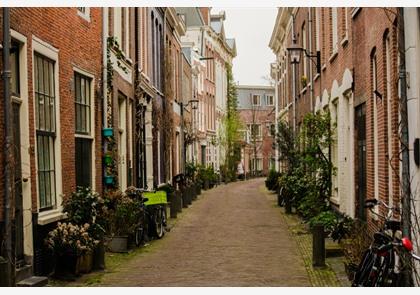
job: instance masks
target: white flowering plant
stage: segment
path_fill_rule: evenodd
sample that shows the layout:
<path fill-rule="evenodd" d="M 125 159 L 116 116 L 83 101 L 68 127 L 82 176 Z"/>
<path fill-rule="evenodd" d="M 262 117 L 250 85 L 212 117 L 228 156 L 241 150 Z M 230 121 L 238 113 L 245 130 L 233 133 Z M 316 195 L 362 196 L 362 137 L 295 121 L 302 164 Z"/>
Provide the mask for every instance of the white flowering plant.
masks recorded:
<path fill-rule="evenodd" d="M 50 249 L 54 254 L 59 255 L 71 255 L 78 256 L 82 255 L 87 252 L 92 251 L 95 246 L 100 242 L 92 238 L 89 234 L 89 229 L 90 225 L 86 222 L 83 226 L 75 225 L 71 223 L 62 223 L 58 222 L 57 226 L 54 230 L 50 231 L 48 235 L 45 240 L 45 243 L 48 249 Z"/>

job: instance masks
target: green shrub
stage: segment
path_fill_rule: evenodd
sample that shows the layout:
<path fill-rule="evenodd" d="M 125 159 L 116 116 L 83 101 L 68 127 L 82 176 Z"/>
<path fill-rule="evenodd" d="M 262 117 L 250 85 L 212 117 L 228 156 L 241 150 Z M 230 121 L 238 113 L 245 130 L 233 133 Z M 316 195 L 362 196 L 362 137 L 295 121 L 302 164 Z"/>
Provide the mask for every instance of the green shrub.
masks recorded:
<path fill-rule="evenodd" d="M 332 231 L 335 226 L 337 222 L 337 216 L 333 211 L 329 210 L 327 211 L 321 212 L 321 213 L 314 217 L 312 217 L 309 221 L 309 225 L 311 229 L 314 225 L 315 225 L 319 224 L 324 226 L 325 231 L 329 233 Z"/>
<path fill-rule="evenodd" d="M 265 184 L 268 190 L 276 191 L 278 187 L 279 179 L 279 178 L 281 174 L 273 169 L 271 169 L 268 174 L 266 181 L 265 179 Z"/>
<path fill-rule="evenodd" d="M 89 229 L 89 234 L 95 239 L 101 239 L 105 232 L 104 228 L 106 223 L 106 219 L 105 215 L 107 210 L 105 200 L 97 193 L 90 188 L 78 187 L 76 191 L 72 192 L 70 196 L 63 196 L 63 212 L 67 213 L 67 221 L 77 225 L 83 226 L 85 224 L 90 224 Z"/>

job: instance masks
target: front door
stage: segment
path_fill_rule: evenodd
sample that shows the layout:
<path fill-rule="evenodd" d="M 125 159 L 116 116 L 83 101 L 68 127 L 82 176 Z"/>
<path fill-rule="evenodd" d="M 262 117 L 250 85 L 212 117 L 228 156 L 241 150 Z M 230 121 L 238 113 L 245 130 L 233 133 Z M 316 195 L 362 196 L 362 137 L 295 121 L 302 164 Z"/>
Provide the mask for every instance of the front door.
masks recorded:
<path fill-rule="evenodd" d="M 360 219 L 366 221 L 366 211 L 364 207 L 366 196 L 366 104 L 364 103 L 356 107 L 355 116 L 356 114 L 355 123 L 357 147 L 357 164 L 356 177 L 357 209 L 356 216 Z"/>
<path fill-rule="evenodd" d="M 23 225 L 23 207 L 22 184 L 21 157 L 20 148 L 20 103 L 13 103 L 13 129 L 14 143 L 13 147 L 14 169 L 14 180 L 15 202 L 15 217 L 14 221 L 13 232 L 15 244 L 16 260 L 17 266 L 23 263 L 24 259 L 24 251 L 23 242 L 24 238 Z"/>

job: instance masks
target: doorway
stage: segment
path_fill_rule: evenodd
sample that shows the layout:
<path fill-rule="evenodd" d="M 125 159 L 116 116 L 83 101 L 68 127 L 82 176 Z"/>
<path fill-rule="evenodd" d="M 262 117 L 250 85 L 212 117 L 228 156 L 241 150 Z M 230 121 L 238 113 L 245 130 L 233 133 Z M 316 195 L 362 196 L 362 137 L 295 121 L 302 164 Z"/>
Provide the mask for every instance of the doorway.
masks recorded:
<path fill-rule="evenodd" d="M 364 205 L 366 198 L 366 102 L 356 107 L 355 114 L 356 118 L 355 119 L 356 145 L 357 151 L 356 155 L 357 157 L 356 166 L 357 164 L 356 175 L 356 190 L 357 196 L 356 217 L 366 222 L 366 211 Z"/>

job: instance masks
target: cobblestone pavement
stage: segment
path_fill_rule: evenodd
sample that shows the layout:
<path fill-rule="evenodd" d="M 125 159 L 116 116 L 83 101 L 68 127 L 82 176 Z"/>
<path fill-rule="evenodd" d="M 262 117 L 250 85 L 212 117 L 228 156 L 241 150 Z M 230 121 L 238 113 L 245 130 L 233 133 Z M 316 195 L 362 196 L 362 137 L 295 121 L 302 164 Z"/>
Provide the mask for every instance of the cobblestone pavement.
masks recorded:
<path fill-rule="evenodd" d="M 312 267 L 312 235 L 297 215 L 293 214 L 288 215 L 284 213 L 284 208 L 278 208 L 278 213 L 288 226 L 291 237 L 297 244 L 298 251 L 302 258 L 312 286 L 317 287 L 349 287 L 350 285 L 344 271 L 343 257 L 326 257 L 326 267 Z M 267 197 L 272 204 L 277 204 L 277 198 L 276 194 L 268 191 L 265 187 L 261 187 L 261 191 L 265 193 Z"/>
<path fill-rule="evenodd" d="M 262 191 L 263 178 L 219 186 L 202 194 L 185 212 L 182 217 L 165 237 L 153 246 L 153 251 L 141 253 L 113 272 L 104 274 L 99 285 L 106 286 L 297 286 L 311 286 L 303 260 L 295 241 L 290 239 L 287 223 L 279 215 L 279 209 L 267 200 L 267 194 Z"/>

